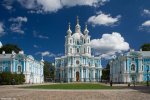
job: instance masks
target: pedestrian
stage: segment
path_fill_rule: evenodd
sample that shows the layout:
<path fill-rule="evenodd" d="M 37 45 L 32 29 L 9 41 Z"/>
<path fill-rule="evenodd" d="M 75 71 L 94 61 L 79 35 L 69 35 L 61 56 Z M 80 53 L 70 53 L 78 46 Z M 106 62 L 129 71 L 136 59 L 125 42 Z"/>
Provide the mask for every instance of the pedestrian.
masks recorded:
<path fill-rule="evenodd" d="M 111 87 L 113 83 L 111 79 L 110 84 Z"/>
<path fill-rule="evenodd" d="M 135 88 L 135 80 L 133 80 L 133 85 Z"/>

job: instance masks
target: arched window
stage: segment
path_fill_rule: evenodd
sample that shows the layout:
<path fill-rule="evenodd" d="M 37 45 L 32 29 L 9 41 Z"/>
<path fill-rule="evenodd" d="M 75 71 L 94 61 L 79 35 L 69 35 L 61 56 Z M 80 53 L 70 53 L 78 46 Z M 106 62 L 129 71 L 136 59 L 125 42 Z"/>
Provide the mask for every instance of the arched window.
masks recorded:
<path fill-rule="evenodd" d="M 142 66 L 142 72 L 144 69 L 143 64 Z"/>
<path fill-rule="evenodd" d="M 21 71 L 21 66 L 19 64 L 18 69 L 19 74 Z"/>
<path fill-rule="evenodd" d="M 70 43 L 71 45 L 72 41 L 70 38 Z"/>
<path fill-rule="evenodd" d="M 77 40 L 77 45 L 79 45 L 79 40 Z"/>
<path fill-rule="evenodd" d="M 89 44 L 89 40 L 88 38 L 88 42 Z"/>
<path fill-rule="evenodd" d="M 79 48 L 77 48 L 77 53 L 79 53 Z"/>
<path fill-rule="evenodd" d="M 70 53 L 72 53 L 72 48 L 70 48 Z"/>
<path fill-rule="evenodd" d="M 131 71 L 135 71 L 135 65 L 133 63 L 131 66 Z"/>

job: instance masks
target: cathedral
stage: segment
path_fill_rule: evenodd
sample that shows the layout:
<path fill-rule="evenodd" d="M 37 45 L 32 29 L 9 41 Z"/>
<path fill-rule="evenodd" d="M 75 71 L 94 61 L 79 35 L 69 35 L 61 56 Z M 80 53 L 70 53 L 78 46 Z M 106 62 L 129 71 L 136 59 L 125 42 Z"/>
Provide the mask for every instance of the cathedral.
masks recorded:
<path fill-rule="evenodd" d="M 77 20 L 75 28 L 75 32 L 73 34 L 70 28 L 70 23 L 67 32 L 67 36 L 65 36 L 65 55 L 61 57 L 55 58 L 55 78 L 57 81 L 66 82 L 99 82 L 101 79 L 102 72 L 101 59 L 100 57 L 93 57 L 95 56 L 90 53 L 92 52 L 90 44 L 90 37 L 88 29 L 86 24 L 83 34 L 82 34 L 81 30 L 81 26 L 79 24 L 79 20 L 77 17 Z"/>

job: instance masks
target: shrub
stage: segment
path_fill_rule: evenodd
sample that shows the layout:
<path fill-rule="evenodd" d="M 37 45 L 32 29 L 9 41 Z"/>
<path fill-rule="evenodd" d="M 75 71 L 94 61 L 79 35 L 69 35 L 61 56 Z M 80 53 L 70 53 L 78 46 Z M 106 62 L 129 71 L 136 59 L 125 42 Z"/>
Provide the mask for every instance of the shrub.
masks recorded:
<path fill-rule="evenodd" d="M 23 73 L 20 74 L 7 72 L 3 72 L 1 73 L 0 74 L 0 84 L 3 85 L 9 85 L 13 83 L 17 84 L 23 84 L 25 81 L 25 77 Z M 14 81 L 15 82 L 13 82 L 13 81 Z"/>

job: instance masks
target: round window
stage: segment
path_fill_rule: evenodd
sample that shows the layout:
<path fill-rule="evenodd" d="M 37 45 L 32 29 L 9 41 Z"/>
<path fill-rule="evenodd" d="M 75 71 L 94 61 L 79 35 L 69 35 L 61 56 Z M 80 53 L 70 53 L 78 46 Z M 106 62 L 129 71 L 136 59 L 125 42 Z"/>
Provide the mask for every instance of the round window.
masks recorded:
<path fill-rule="evenodd" d="M 79 64 L 79 60 L 78 61 L 77 59 L 76 64 Z"/>

